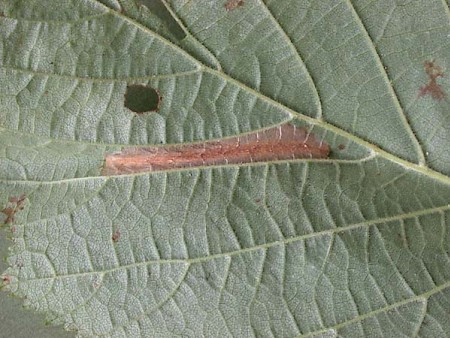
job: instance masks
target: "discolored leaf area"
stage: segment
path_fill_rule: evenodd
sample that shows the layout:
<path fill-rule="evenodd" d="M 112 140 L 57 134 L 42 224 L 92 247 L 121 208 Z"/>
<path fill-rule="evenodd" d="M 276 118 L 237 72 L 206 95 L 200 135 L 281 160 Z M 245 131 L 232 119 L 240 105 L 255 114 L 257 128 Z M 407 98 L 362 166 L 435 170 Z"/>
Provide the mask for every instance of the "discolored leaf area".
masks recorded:
<path fill-rule="evenodd" d="M 450 331 L 450 104 L 449 99 L 450 33 L 448 1 L 436 0 L 399 1 L 383 0 L 289 0 L 201 1 L 177 0 L 154 1 L 129 0 L 3 0 L 0 9 L 0 222 L 5 223 L 1 243 L 11 236 L 7 268 L 0 279 L 3 289 L 20 298 L 32 311 L 23 311 L 2 292 L 0 318 L 21 318 L 29 326 L 20 332 L 19 321 L 5 320 L 11 333 L 33 337 L 63 336 L 63 328 L 81 337 L 443 337 Z M 131 155 L 131 163 L 146 164 L 148 148 L 164 162 L 179 158 L 183 165 L 162 165 L 156 170 L 110 172 L 104 177 L 107 154 Z M 322 156 L 291 156 L 291 137 L 269 131 L 288 125 L 293 133 L 301 129 L 301 146 L 324 149 Z M 130 89 L 148 89 L 153 101 L 137 90 L 132 97 L 143 109 L 130 109 Z M 43 314 L 56 331 L 41 331 L 38 322 Z M 278 149 L 284 150 L 278 157 L 265 155 Z"/>

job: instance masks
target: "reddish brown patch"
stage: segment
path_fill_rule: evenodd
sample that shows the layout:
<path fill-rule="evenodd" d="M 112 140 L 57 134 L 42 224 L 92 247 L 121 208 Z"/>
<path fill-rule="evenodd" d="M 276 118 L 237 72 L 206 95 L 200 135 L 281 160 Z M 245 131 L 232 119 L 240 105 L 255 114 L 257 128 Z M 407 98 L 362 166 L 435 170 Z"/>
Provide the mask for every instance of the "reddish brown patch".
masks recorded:
<path fill-rule="evenodd" d="M 5 224 L 10 224 L 14 222 L 15 220 L 15 216 L 18 211 L 23 210 L 26 197 L 23 193 L 21 196 L 17 197 L 10 197 L 8 201 L 10 205 L 4 208 L 1 212 L 6 215 Z"/>
<path fill-rule="evenodd" d="M 343 144 L 339 144 L 338 147 L 339 150 L 344 150 L 345 149 L 345 145 Z"/>
<path fill-rule="evenodd" d="M 121 234 L 119 230 L 118 229 L 113 233 L 112 238 L 113 242 L 118 242 L 118 241 L 120 238 Z"/>
<path fill-rule="evenodd" d="M 240 7 L 244 5 L 244 0 L 228 0 L 225 5 L 225 9 L 228 11 L 230 11 L 238 7 Z"/>
<path fill-rule="evenodd" d="M 267 162 L 305 158 L 327 158 L 330 152 L 328 144 L 323 141 L 317 140 L 313 134 L 309 134 L 305 128 L 298 128 L 288 123 L 277 127 L 237 137 L 228 138 L 218 141 L 213 141 L 197 144 L 181 145 L 162 147 L 136 147 L 126 148 L 119 153 L 106 154 L 103 175 L 117 175 L 152 171 L 209 166 L 214 165 L 240 164 L 256 162 Z"/>
<path fill-rule="evenodd" d="M 262 201 L 260 199 L 256 199 L 255 201 L 256 203 L 260 203 Z"/>
<path fill-rule="evenodd" d="M 437 83 L 437 79 L 444 76 L 443 70 L 440 66 L 436 65 L 435 61 L 431 60 L 424 63 L 424 69 L 426 73 L 429 78 L 429 81 L 427 85 L 421 87 L 419 93 L 419 97 L 427 95 L 431 95 L 432 98 L 436 100 L 442 100 L 446 95 L 441 86 Z"/>
<path fill-rule="evenodd" d="M 10 275 L 5 275 L 1 276 L 1 278 L 4 286 L 5 285 L 9 285 L 11 283 L 12 279 Z"/>

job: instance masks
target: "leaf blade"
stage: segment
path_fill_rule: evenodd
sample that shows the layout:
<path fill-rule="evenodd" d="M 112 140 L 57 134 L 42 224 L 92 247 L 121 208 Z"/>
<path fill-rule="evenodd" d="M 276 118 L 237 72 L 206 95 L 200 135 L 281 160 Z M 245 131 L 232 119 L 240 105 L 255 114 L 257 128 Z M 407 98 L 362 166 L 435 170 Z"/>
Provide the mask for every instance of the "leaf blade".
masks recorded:
<path fill-rule="evenodd" d="M 16 294 L 27 297 L 29 306 L 47 313 L 53 321 L 77 328 L 80 335 L 133 336 L 177 335 L 248 336 L 271 334 L 281 336 L 342 334 L 350 337 L 370 331 L 382 335 L 442 334 L 449 322 L 439 307 L 445 306 L 449 279 L 448 245 L 444 240 L 448 229 L 450 189 L 444 158 L 449 153 L 444 132 L 441 143 L 426 139 L 427 127 L 413 122 L 416 90 L 390 80 L 405 69 L 414 72 L 421 63 L 414 59 L 413 68 L 403 68 L 387 52 L 400 42 L 384 44 L 399 27 L 412 26 L 407 20 L 380 32 L 370 20 L 377 12 L 363 1 L 337 3 L 335 7 L 325 1 L 292 3 L 248 0 L 228 13 L 222 2 L 200 3 L 167 0 L 177 21 L 184 24 L 190 42 L 169 41 L 134 20 L 92 1 L 113 18 L 151 36 L 192 65 L 178 74 L 145 73 L 143 81 L 161 91 L 164 103 L 159 113 L 137 118 L 121 107 L 121 93 L 131 78 L 102 78 L 104 71 L 91 69 L 87 79 L 77 79 L 70 74 L 37 74 L 3 68 L 5 107 L 0 113 L 5 150 L 2 154 L 1 201 L 24 193 L 27 197 L 25 208 L 16 214 L 15 245 L 9 259 L 10 287 Z M 103 152 L 129 144 L 178 143 L 209 140 L 254 131 L 290 121 L 303 126 L 329 143 L 334 153 L 328 161 L 307 160 L 223 166 L 104 178 L 94 166 L 101 161 Z M 297 62 L 298 72 L 246 72 L 246 55 L 265 56 L 264 35 L 239 45 L 245 23 L 244 18 L 261 19 L 261 25 L 273 33 L 273 43 Z M 222 68 L 201 64 L 189 43 L 204 45 Z M 273 74 L 280 75 L 280 81 L 296 90 L 280 90 L 280 85 L 262 86 L 274 80 Z M 337 49 L 339 38 L 357 39 Z M 436 11 L 443 2 L 433 1 L 427 15 Z M 432 113 L 442 120 L 445 103 Z M 408 8 L 418 16 L 424 2 Z M 46 83 L 51 83 L 50 100 L 44 100 Z M 314 58 L 317 46 L 323 47 L 321 58 Z M 369 54 L 368 60 L 358 59 L 358 51 Z M 328 31 L 335 33 L 329 45 L 326 41 Z M 300 25 L 291 13 L 302 13 Z M 136 69 L 146 70 L 143 57 Z M 15 131 L 34 133 L 28 139 Z M 91 102 L 79 100 L 92 92 Z M 64 109 L 52 109 L 52 99 Z M 442 152 L 442 160 L 428 162 Z M 39 160 L 47 164 L 45 170 L 39 168 Z M 105 22 L 95 29 L 113 26 Z M 391 7 L 381 0 L 376 5 Z M 348 61 L 360 60 L 356 67 Z M 381 67 L 386 61 L 391 71 Z M 355 90 L 363 96 L 354 99 Z M 63 84 L 62 93 L 55 92 Z"/>

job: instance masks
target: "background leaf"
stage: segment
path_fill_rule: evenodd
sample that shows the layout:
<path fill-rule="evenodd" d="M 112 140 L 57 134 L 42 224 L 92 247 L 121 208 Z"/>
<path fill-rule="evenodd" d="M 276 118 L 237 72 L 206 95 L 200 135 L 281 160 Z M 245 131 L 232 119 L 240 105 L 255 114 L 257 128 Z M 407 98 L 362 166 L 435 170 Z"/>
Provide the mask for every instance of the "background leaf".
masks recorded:
<path fill-rule="evenodd" d="M 448 4 L 441 0 L 394 1 L 388 0 L 320 1 L 246 0 L 234 8 L 225 1 L 68 0 L 20 1 L 1 1 L 0 38 L 1 67 L 0 72 L 0 200 L 9 211 L 18 206 L 11 199 L 24 195 L 23 211 L 18 208 L 10 227 L 14 243 L 8 258 L 9 267 L 3 274 L 4 287 L 25 299 L 25 305 L 46 314 L 49 322 L 77 331 L 80 336 L 221 336 L 396 336 L 441 337 L 450 331 L 448 316 L 450 305 L 450 231 L 450 112 L 446 71 L 450 65 Z M 288 122 L 304 127 L 331 146 L 331 157 L 326 160 L 299 160 L 197 168 L 121 176 L 101 176 L 104 154 L 129 145 L 188 143 L 239 135 Z M 125 106 L 126 87 L 134 84 L 149 86 L 159 95 L 158 110 L 136 114 Z"/>

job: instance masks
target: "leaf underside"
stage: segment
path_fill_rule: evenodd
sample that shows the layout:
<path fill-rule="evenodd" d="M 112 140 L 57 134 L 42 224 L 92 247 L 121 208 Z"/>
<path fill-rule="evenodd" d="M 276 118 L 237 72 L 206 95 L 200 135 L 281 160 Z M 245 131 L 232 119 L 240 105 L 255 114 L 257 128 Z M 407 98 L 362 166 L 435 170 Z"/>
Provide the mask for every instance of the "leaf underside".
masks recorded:
<path fill-rule="evenodd" d="M 253 337 L 338 337 L 445 337 L 450 331 L 450 102 L 448 98 L 450 61 L 448 4 L 441 0 L 396 1 L 386 0 L 296 0 L 194 1 L 98 0 L 7 0 L 0 2 L 0 197 L 1 221 L 8 224 L 13 243 L 8 259 L 9 267 L 2 275 L 4 288 L 25 299 L 25 305 L 46 314 L 47 320 L 83 337 Z M 105 154 L 130 146 L 188 144 L 244 135 L 288 123 L 303 128 L 330 147 L 330 158 L 236 163 L 102 177 Z M 125 93 L 133 88 L 151 88 L 153 109 L 129 109 Z"/>

